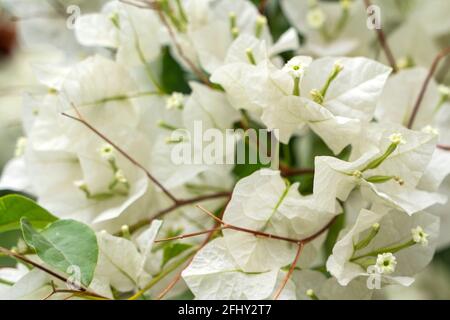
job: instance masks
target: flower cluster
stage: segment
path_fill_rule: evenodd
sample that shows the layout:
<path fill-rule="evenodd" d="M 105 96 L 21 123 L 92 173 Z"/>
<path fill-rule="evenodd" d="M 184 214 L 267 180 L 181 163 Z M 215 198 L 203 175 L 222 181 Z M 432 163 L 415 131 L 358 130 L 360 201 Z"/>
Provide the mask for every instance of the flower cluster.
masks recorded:
<path fill-rule="evenodd" d="M 15 269 L 0 268 L 0 298 L 82 297 L 108 299 L 178 296 L 189 289 L 196 299 L 370 299 L 375 291 L 389 284 L 410 285 L 417 274 L 429 264 L 437 247 L 448 246 L 448 195 L 450 167 L 450 92 L 448 79 L 429 77 L 429 65 L 442 32 L 437 21 L 422 32 L 435 42 L 424 50 L 392 40 L 395 63 L 374 52 L 375 32 L 367 28 L 364 1 L 280 0 L 282 10 L 293 26 L 274 39 L 268 18 L 250 0 L 161 0 L 111 1 L 104 3 L 101 9 L 77 17 L 72 34 L 72 47 L 62 48 L 73 55 L 58 64 L 41 64 L 33 67 L 39 94 L 29 93 L 23 97 L 23 136 L 18 139 L 14 157 L 7 163 L 0 180 L 0 188 L 28 194 L 53 217 L 48 221 L 26 213 L 16 224 L 24 236 L 13 250 L 2 249 L 1 253 L 29 256 L 39 265 L 30 271 L 20 263 Z M 252 137 L 244 130 L 265 128 L 275 145 L 269 166 L 217 164 L 241 150 L 261 149 L 260 136 Z M 196 138 L 198 121 L 205 130 L 234 138 L 224 145 L 214 143 L 208 151 L 216 163 L 201 161 L 206 148 Z M 41 262 L 73 277 L 73 266 L 81 269 L 81 287 L 63 290 L 67 284 L 38 268 Z M 393 9 L 390 21 L 401 25 L 392 36 L 406 42 L 405 28 L 426 5 L 417 5 L 405 18 Z M 67 253 L 51 230 L 63 227 L 69 242 L 74 222 L 87 226 L 87 231 L 77 224 L 79 241 L 70 244 L 81 251 Z M 69 271 L 61 261 L 53 266 L 45 252 L 50 246 L 71 262 Z M 181 148 L 200 161 L 178 164 L 172 158 Z M 0 198 L 0 214 L 8 211 L 7 198 Z M 92 232 L 94 251 L 87 250 L 88 232 Z M 170 85 L 173 78 L 181 77 L 178 85 Z M 212 135 L 203 140 L 217 142 L 218 138 Z M 20 13 L 19 3 L 8 5 Z M 85 59 L 73 58 L 74 51 Z"/>

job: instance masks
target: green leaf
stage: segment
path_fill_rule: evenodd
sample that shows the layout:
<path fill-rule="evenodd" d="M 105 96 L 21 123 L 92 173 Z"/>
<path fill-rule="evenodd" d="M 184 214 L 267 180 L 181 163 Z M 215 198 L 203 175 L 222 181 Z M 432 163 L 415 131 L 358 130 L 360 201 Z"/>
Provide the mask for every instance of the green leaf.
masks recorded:
<path fill-rule="evenodd" d="M 345 213 L 343 213 L 338 216 L 337 216 L 336 220 L 333 224 L 329 230 L 325 243 L 325 252 L 327 259 L 332 253 L 332 251 L 338 239 L 339 234 L 341 230 L 345 227 Z"/>
<path fill-rule="evenodd" d="M 4 232 L 12 230 L 16 230 L 20 229 L 20 219 L 24 217 L 36 228 L 40 229 L 45 227 L 58 219 L 35 202 L 25 197 L 18 195 L 8 195 L 0 198 L 0 232 Z"/>
<path fill-rule="evenodd" d="M 172 243 L 165 246 L 163 252 L 163 256 L 162 267 L 163 267 L 172 259 L 176 257 L 180 254 L 192 247 L 192 245 L 191 244 L 181 243 Z"/>
<path fill-rule="evenodd" d="M 190 89 L 187 82 L 187 74 L 170 54 L 170 51 L 166 46 L 163 50 L 162 60 L 161 81 L 163 87 L 166 92 L 174 92 L 189 93 Z"/>
<path fill-rule="evenodd" d="M 22 217 L 21 222 L 22 232 L 26 243 L 30 246 L 34 248 L 38 256 L 47 264 L 64 273 L 69 273 L 74 270 L 80 270 L 80 282 L 87 287 L 92 280 L 97 262 L 99 250 L 95 233 L 86 225 L 73 220 L 60 220 L 53 223 L 45 229 L 40 232 L 36 231 L 26 219 Z"/>

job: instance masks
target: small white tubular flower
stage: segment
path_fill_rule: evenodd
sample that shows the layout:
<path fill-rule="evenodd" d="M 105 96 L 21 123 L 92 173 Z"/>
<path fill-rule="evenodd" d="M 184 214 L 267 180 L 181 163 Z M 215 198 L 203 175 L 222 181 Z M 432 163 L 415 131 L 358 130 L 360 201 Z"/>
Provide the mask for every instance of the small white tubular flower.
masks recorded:
<path fill-rule="evenodd" d="M 405 144 L 406 142 L 406 141 L 401 133 L 395 133 L 389 136 L 389 140 L 393 143 L 397 145 L 401 144 Z"/>
<path fill-rule="evenodd" d="M 23 155 L 24 154 L 27 143 L 27 138 L 25 137 L 21 137 L 17 140 L 16 145 L 15 151 L 14 153 L 15 157 L 19 157 Z"/>
<path fill-rule="evenodd" d="M 344 68 L 344 66 L 342 62 L 338 60 L 334 63 L 334 67 L 333 72 L 337 73 L 341 72 Z"/>
<path fill-rule="evenodd" d="M 438 90 L 441 96 L 445 98 L 443 99 L 448 99 L 450 96 L 450 87 L 448 86 L 443 85 L 439 85 L 438 88 Z"/>
<path fill-rule="evenodd" d="M 312 60 L 312 58 L 308 56 L 296 56 L 288 61 L 285 65 L 282 70 L 290 75 L 294 78 L 301 78 L 304 74 L 306 68 L 311 64 Z"/>
<path fill-rule="evenodd" d="M 77 180 L 73 182 L 73 184 L 76 188 L 83 189 L 87 187 L 87 185 L 85 181 L 83 180 Z"/>
<path fill-rule="evenodd" d="M 182 109 L 183 107 L 184 100 L 184 96 L 183 94 L 178 92 L 174 92 L 171 96 L 166 99 L 166 108 L 170 110 L 171 109 Z"/>
<path fill-rule="evenodd" d="M 307 15 L 307 20 L 308 24 L 311 28 L 318 29 L 322 27 L 326 19 L 326 15 L 321 8 L 317 7 L 310 10 L 309 11 Z"/>
<path fill-rule="evenodd" d="M 414 242 L 419 243 L 424 246 L 427 246 L 429 241 L 428 240 L 429 235 L 425 232 L 421 226 L 417 226 L 417 227 L 412 229 L 411 231 Z"/>
<path fill-rule="evenodd" d="M 378 273 L 383 274 L 391 274 L 396 271 L 395 270 L 397 263 L 396 257 L 391 253 L 384 253 L 382 254 L 378 254 L 376 262 L 375 267 Z"/>
<path fill-rule="evenodd" d="M 422 129 L 421 131 L 428 134 L 437 135 L 435 136 L 439 135 L 439 131 L 435 128 L 429 125 L 428 125 L 423 128 Z"/>
<path fill-rule="evenodd" d="M 363 175 L 361 171 L 360 170 L 356 170 L 352 172 L 352 176 L 354 176 L 356 178 L 362 178 Z"/>
<path fill-rule="evenodd" d="M 99 150 L 101 157 L 106 160 L 110 161 L 114 159 L 115 155 L 115 151 L 114 147 L 109 144 L 104 144 Z"/>
<path fill-rule="evenodd" d="M 259 25 L 263 26 L 267 24 L 267 18 L 263 15 L 259 15 L 256 20 L 257 27 Z"/>

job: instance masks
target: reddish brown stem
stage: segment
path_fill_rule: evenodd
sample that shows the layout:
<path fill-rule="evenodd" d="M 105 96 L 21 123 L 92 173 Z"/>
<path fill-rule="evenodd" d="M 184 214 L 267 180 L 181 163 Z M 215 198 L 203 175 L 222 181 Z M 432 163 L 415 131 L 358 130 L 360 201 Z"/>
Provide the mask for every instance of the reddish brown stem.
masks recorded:
<path fill-rule="evenodd" d="M 282 176 L 285 177 L 289 177 L 302 175 L 309 174 L 314 174 L 315 170 L 312 168 L 291 168 L 287 166 L 283 165 L 280 165 L 280 171 Z"/>
<path fill-rule="evenodd" d="M 125 151 L 110 139 L 102 133 L 100 132 L 89 123 L 85 120 L 83 118 L 79 112 L 74 105 L 74 109 L 77 111 L 78 117 L 73 116 L 66 113 L 62 113 L 62 115 L 69 118 L 81 123 L 88 128 L 98 136 L 112 146 L 121 154 L 133 164 L 142 170 L 143 170 L 147 177 L 156 185 L 176 204 L 179 200 L 158 181 L 145 167 Z"/>
<path fill-rule="evenodd" d="M 447 47 L 437 54 L 437 56 L 435 57 L 431 66 L 428 74 L 424 82 L 416 102 L 413 109 L 412 113 L 407 126 L 410 130 L 412 128 L 417 115 L 424 97 L 429 84 L 438 66 L 440 61 L 446 56 L 450 54 L 450 47 Z"/>
<path fill-rule="evenodd" d="M 163 299 L 166 294 L 172 289 L 181 278 L 182 273 L 185 268 L 182 269 L 176 276 L 166 288 L 158 295 L 157 299 L 159 300 Z M 216 231 L 212 230 L 208 235 L 207 237 L 201 245 L 197 252 L 207 245 L 214 235 Z M 222 217 L 225 211 L 226 207 L 226 204 L 220 215 L 220 217 Z M 187 265 L 188 266 L 191 264 L 195 256 L 189 260 L 189 261 Z M 221 224 L 217 222 L 215 227 L 220 227 Z"/>
<path fill-rule="evenodd" d="M 279 300 L 278 299 L 293 273 L 295 269 L 295 267 L 299 259 L 304 246 L 304 243 L 302 242 L 298 244 L 298 247 L 296 255 L 290 267 L 288 272 L 283 280 L 282 284 L 276 292 L 273 299 L 275 300 Z"/>
<path fill-rule="evenodd" d="M 208 78 L 203 71 L 196 66 L 185 54 L 181 46 L 177 40 L 175 33 L 164 15 L 164 14 L 160 8 L 158 3 L 156 3 L 152 6 L 154 6 L 162 23 L 167 29 L 175 47 L 179 55 L 185 62 L 190 68 L 195 75 L 207 86 L 212 87 L 212 85 Z"/>
<path fill-rule="evenodd" d="M 146 225 L 150 224 L 153 220 L 161 218 L 164 215 L 184 206 L 210 200 L 222 198 L 226 198 L 231 196 L 231 192 L 218 192 L 220 193 L 211 194 L 183 200 L 179 200 L 171 206 L 160 211 L 154 215 L 152 215 L 152 218 L 147 218 L 140 221 L 134 224 L 129 227 L 131 233 Z"/>
<path fill-rule="evenodd" d="M 276 235 L 249 229 L 236 226 L 228 224 L 221 219 L 217 217 L 206 209 L 199 205 L 196 206 L 207 214 L 217 222 L 224 226 L 225 228 L 230 229 L 237 231 L 251 234 L 258 237 L 263 237 L 271 239 L 284 241 L 297 244 L 302 243 L 306 244 L 310 242 L 319 236 L 329 228 L 334 222 L 336 218 L 336 216 L 321 229 L 312 235 L 306 238 L 302 239 L 297 239 L 286 237 Z"/>
<path fill-rule="evenodd" d="M 173 237 L 156 240 L 153 242 L 157 243 L 166 242 L 168 241 L 179 240 L 187 238 L 194 237 L 208 233 L 213 232 L 220 231 L 226 229 L 226 227 L 218 227 L 212 229 L 196 232 L 182 235 Z"/>
<path fill-rule="evenodd" d="M 68 278 L 65 277 L 38 263 L 31 260 L 24 256 L 7 249 L 2 247 L 0 247 L 0 253 L 18 260 L 30 265 L 38 269 L 63 282 L 68 282 Z M 106 298 L 91 291 L 87 288 L 85 287 L 81 287 L 79 292 L 82 292 L 83 294 L 95 297 L 102 298 L 106 299 Z"/>
<path fill-rule="evenodd" d="M 394 73 L 398 72 L 398 69 L 396 61 L 390 48 L 387 42 L 385 34 L 381 27 L 379 28 L 375 28 L 377 35 L 377 37 L 381 47 L 383 50 L 391 67 L 392 67 Z M 370 0 L 364 0 L 365 1 L 366 11 L 372 4 Z"/>
<path fill-rule="evenodd" d="M 446 151 L 450 151 L 450 145 L 438 145 L 437 147 L 441 149 Z"/>

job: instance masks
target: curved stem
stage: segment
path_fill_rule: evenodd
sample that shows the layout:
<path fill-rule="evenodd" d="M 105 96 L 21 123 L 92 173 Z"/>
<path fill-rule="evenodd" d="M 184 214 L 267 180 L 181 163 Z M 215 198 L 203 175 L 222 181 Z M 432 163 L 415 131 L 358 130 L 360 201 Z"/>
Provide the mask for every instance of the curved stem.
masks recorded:
<path fill-rule="evenodd" d="M 440 149 L 447 151 L 450 151 L 450 145 L 438 145 L 437 147 Z"/>
<path fill-rule="evenodd" d="M 132 163 L 139 168 L 144 171 L 147 177 L 155 184 L 175 203 L 179 200 L 159 182 L 146 168 L 130 155 L 111 140 L 92 126 L 92 125 L 85 120 L 83 118 L 74 105 L 73 106 L 78 115 L 78 117 L 73 116 L 66 113 L 62 113 L 62 115 L 69 118 L 79 122 L 88 128 L 98 136 L 115 148 L 116 150 Z"/>
<path fill-rule="evenodd" d="M 196 250 L 195 250 L 190 253 L 169 266 L 169 267 L 164 270 L 152 279 L 146 286 L 131 297 L 127 299 L 130 300 L 136 300 L 142 296 L 143 295 L 161 280 L 167 276 L 169 274 L 185 263 L 188 260 L 198 251 Z"/>
<path fill-rule="evenodd" d="M 68 282 L 68 278 L 61 275 L 42 265 L 29 259 L 26 257 L 7 249 L 3 247 L 0 247 L 0 253 L 33 266 L 34 267 L 38 269 L 63 282 Z M 81 287 L 79 292 L 84 294 L 87 295 L 99 298 L 108 299 L 91 291 L 87 288 L 85 287 Z"/>
<path fill-rule="evenodd" d="M 204 201 L 222 198 L 229 198 L 232 194 L 229 192 L 220 192 L 217 193 L 196 197 L 189 199 L 182 200 L 178 200 L 172 205 L 158 212 L 154 215 L 152 215 L 152 218 L 147 218 L 137 222 L 129 227 L 131 233 L 137 230 L 146 225 L 150 224 L 153 220 L 161 218 L 164 215 L 184 206 L 190 205 L 191 204 L 195 204 Z"/>
<path fill-rule="evenodd" d="M 431 66 L 428 74 L 423 84 L 420 92 L 416 102 L 413 109 L 411 116 L 408 122 L 407 126 L 410 130 L 412 128 L 417 115 L 429 84 L 437 68 L 440 61 L 446 56 L 450 54 L 450 47 L 448 47 L 439 52 L 438 54 L 435 58 Z"/>
<path fill-rule="evenodd" d="M 282 284 L 278 290 L 276 292 L 273 299 L 276 300 L 278 299 L 290 278 L 295 269 L 297 263 L 300 257 L 302 251 L 304 247 L 304 243 L 302 242 L 298 244 L 298 247 L 296 255 L 290 267 L 288 272 L 283 280 Z"/>

